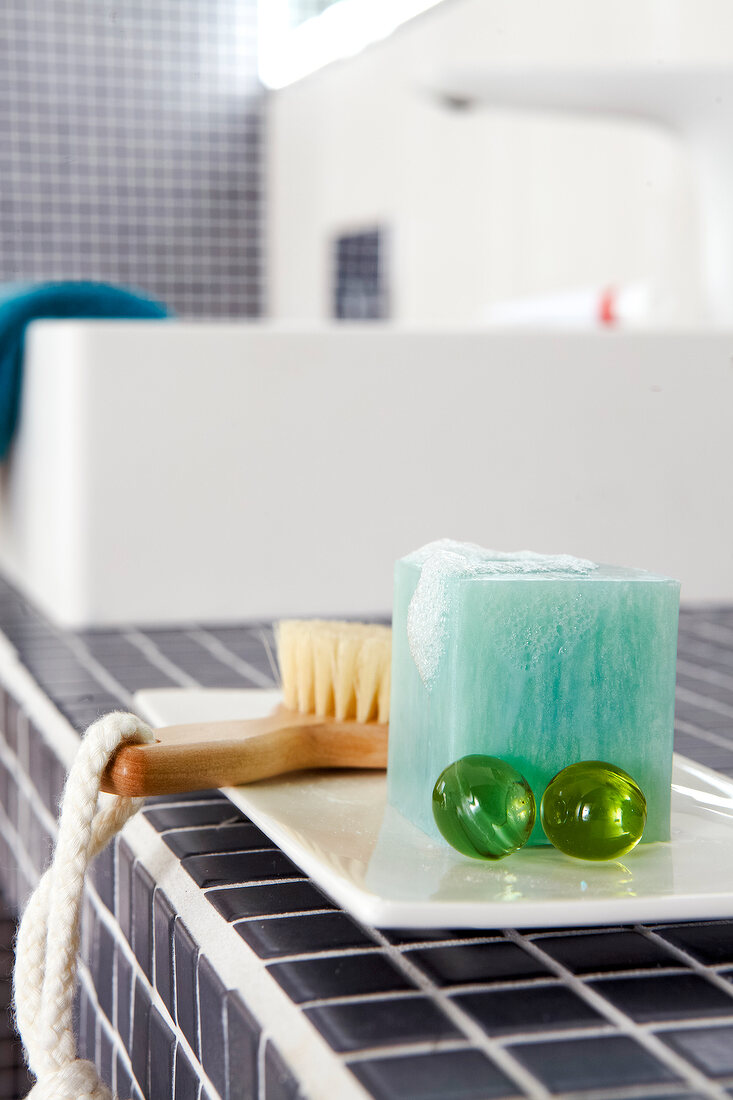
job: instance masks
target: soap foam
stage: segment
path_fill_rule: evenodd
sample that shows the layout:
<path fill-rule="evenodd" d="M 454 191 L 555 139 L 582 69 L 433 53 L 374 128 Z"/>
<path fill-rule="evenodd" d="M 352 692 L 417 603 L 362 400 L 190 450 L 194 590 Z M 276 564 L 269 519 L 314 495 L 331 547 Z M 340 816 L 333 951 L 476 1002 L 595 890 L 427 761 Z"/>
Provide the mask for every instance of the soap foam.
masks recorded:
<path fill-rule="evenodd" d="M 482 548 L 474 544 L 444 539 L 428 544 L 407 556 L 404 561 L 421 566 L 421 574 L 408 609 L 407 632 L 411 654 L 425 687 L 430 690 L 439 668 L 447 640 L 448 579 L 499 576 L 525 576 L 538 575 L 569 576 L 586 575 L 599 567 L 595 563 L 568 555 L 544 555 L 530 551 L 502 552 Z"/>

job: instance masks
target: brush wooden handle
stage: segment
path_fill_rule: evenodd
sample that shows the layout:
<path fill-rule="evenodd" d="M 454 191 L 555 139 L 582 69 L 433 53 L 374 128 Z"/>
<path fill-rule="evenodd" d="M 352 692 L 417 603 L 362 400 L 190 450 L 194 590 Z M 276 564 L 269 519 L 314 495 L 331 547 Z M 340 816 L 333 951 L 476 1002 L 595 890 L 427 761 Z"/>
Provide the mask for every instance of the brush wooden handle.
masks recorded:
<path fill-rule="evenodd" d="M 280 706 L 272 715 L 259 719 L 202 723 L 165 727 L 156 731 L 156 743 L 122 746 L 113 757 L 103 777 L 102 791 L 135 797 L 238 785 L 288 772 L 312 768 L 386 768 L 388 725 L 337 720 L 301 714 Z"/>

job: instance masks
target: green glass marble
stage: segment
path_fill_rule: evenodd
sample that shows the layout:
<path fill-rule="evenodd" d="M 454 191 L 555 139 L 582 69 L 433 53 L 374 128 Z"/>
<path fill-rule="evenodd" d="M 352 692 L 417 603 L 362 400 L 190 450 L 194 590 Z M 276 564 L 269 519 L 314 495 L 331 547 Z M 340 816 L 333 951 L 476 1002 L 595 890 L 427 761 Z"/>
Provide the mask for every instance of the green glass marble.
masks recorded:
<path fill-rule="evenodd" d="M 432 801 L 434 820 L 440 832 L 450 845 L 463 854 L 478 859 L 498 860 L 516 851 L 526 843 L 533 829 L 536 813 L 534 796 L 524 777 L 508 763 L 492 756 L 473 754 L 459 759 L 443 770 L 434 787 Z"/>
<path fill-rule="evenodd" d="M 553 845 L 568 855 L 581 859 L 599 861 L 615 859 L 631 851 L 641 839 L 646 822 L 647 808 L 645 796 L 633 778 L 620 768 L 602 761 L 582 761 L 562 769 L 549 783 L 541 800 L 540 817 L 544 831 Z"/>

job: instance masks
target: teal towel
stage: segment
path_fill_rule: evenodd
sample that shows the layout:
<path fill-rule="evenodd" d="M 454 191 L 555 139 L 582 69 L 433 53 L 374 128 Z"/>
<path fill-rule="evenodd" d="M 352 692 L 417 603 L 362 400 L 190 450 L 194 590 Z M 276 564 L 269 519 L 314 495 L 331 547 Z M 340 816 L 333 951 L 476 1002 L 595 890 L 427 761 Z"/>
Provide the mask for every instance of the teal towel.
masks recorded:
<path fill-rule="evenodd" d="M 18 418 L 22 380 L 22 367 L 26 326 L 37 319 L 161 319 L 169 314 L 165 306 L 125 289 L 100 283 L 84 282 L 60 282 L 34 285 L 0 285 L 0 461 L 6 457 Z"/>

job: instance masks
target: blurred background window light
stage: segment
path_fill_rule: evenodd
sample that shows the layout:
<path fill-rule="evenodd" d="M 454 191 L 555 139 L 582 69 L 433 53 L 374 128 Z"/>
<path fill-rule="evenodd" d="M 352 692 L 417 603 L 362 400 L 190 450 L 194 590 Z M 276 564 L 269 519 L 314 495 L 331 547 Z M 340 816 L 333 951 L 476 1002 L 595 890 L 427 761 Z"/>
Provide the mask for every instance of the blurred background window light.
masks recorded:
<path fill-rule="evenodd" d="M 370 44 L 386 38 L 401 24 L 441 2 L 440 0 L 325 0 L 259 0 L 258 8 L 259 30 L 259 75 L 264 85 L 271 88 L 281 88 L 336 60 L 355 55 Z"/>

